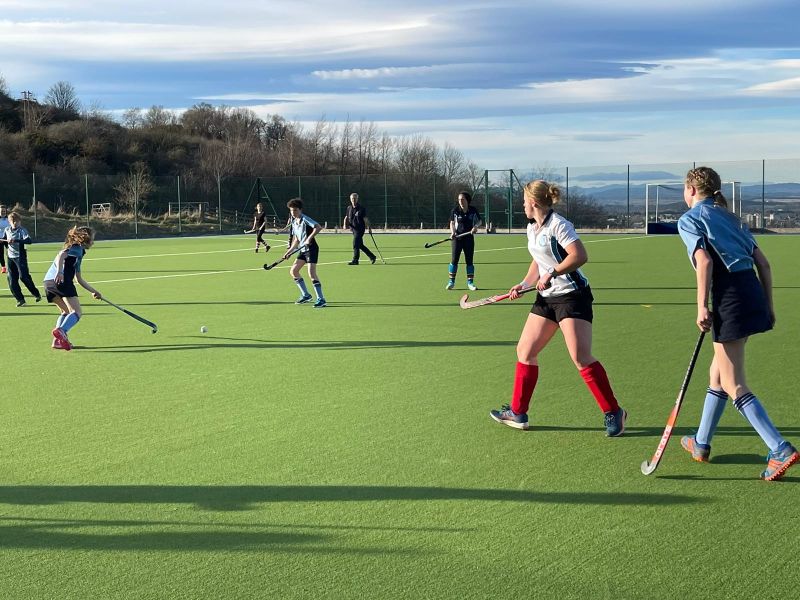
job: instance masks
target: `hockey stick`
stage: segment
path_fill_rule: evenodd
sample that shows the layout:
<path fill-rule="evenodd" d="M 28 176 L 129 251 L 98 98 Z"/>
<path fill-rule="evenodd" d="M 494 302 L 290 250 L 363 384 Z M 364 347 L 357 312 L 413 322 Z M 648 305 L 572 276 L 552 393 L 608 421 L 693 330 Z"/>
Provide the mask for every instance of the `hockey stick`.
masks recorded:
<path fill-rule="evenodd" d="M 263 267 L 266 270 L 270 270 L 276 266 L 283 262 L 301 250 L 297 246 L 291 253 L 286 256 L 282 257 L 274 262 L 270 264 L 264 264 Z"/>
<path fill-rule="evenodd" d="M 373 234 L 371 229 L 370 228 L 369 233 L 372 239 L 374 245 L 380 257 L 383 264 L 385 265 L 386 263 L 378 246 L 376 242 Z"/>
<path fill-rule="evenodd" d="M 510 293 L 506 293 L 488 297 L 481 299 L 472 301 L 468 301 L 468 293 L 461 297 L 460 302 L 460 307 L 463 309 L 469 309 L 491 304 L 505 300 L 510 297 Z M 535 291 L 537 287 L 531 287 L 519 291 L 518 293 L 522 295 L 531 291 Z"/>
<path fill-rule="evenodd" d="M 650 461 L 644 461 L 641 465 L 641 471 L 644 475 L 648 475 L 654 472 L 658 466 L 661 458 L 669 440 L 684 398 L 706 332 L 702 331 L 698 339 L 682 384 L 674 406 L 670 414 L 665 428 L 657 448 Z"/>
<path fill-rule="evenodd" d="M 110 301 L 104 297 L 101 297 L 100 299 L 110 305 L 136 320 L 148 326 L 152 329 L 153 334 L 157 333 L 158 329 L 157 325 L 154 323 Z"/>
<path fill-rule="evenodd" d="M 427 249 L 448 241 L 465 237 L 469 235 L 473 235 L 471 231 L 466 233 L 455 236 L 455 238 L 449 237 L 433 242 L 425 243 L 424 247 Z"/>

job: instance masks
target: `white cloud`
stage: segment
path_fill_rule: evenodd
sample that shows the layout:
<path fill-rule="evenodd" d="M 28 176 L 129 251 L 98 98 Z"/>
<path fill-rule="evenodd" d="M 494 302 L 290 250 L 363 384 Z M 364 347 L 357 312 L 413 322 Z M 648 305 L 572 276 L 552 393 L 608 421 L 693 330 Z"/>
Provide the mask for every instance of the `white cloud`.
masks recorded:
<path fill-rule="evenodd" d="M 767 95 L 770 96 L 786 96 L 793 97 L 800 96 L 800 77 L 796 77 L 787 79 L 767 82 L 751 86 L 741 91 L 746 94 L 757 96 Z"/>
<path fill-rule="evenodd" d="M 349 69 L 324 71 L 320 70 L 311 72 L 313 76 L 323 80 L 371 79 L 416 76 L 425 76 L 448 71 L 452 68 L 452 65 L 437 65 L 433 66 L 403 67 L 387 67 L 367 69 Z"/>

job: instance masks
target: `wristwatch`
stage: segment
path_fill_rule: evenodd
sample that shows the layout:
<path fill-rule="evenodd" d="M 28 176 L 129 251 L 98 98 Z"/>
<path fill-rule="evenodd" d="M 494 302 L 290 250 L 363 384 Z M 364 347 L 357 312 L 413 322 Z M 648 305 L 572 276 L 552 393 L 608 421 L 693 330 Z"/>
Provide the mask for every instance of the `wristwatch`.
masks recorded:
<path fill-rule="evenodd" d="M 555 267 L 550 267 L 547 269 L 547 273 L 552 277 L 550 278 L 554 278 L 557 276 L 557 272 Z"/>

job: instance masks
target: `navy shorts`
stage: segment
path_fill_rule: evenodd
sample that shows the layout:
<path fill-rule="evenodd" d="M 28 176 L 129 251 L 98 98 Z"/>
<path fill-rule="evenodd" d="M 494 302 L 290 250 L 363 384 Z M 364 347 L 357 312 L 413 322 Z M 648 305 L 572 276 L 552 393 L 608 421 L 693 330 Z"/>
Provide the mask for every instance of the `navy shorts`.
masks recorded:
<path fill-rule="evenodd" d="M 316 264 L 318 261 L 319 251 L 319 247 L 316 243 L 309 246 L 307 251 L 298 253 L 296 259 L 309 263 Z"/>
<path fill-rule="evenodd" d="M 748 270 L 731 273 L 725 272 L 720 276 L 715 275 L 712 280 L 712 333 L 715 342 L 726 342 L 740 339 L 773 329 L 767 301 L 763 288 L 754 270 Z"/>
<path fill-rule="evenodd" d="M 557 323 L 564 319 L 571 318 L 584 320 L 592 323 L 593 313 L 592 303 L 594 298 L 589 287 L 557 296 L 545 297 L 538 293 L 530 312 Z"/>
<path fill-rule="evenodd" d="M 65 281 L 57 285 L 54 280 L 45 280 L 44 285 L 47 301 L 51 303 L 53 302 L 54 298 L 59 297 L 63 298 L 67 297 L 77 297 L 78 294 L 74 284 L 72 281 Z"/>

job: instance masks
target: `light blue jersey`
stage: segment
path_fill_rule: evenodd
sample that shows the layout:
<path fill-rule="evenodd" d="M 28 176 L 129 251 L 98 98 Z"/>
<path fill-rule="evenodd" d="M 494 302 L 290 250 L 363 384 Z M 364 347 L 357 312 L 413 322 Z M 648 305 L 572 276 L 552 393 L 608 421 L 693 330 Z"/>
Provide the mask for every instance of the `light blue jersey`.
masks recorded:
<path fill-rule="evenodd" d="M 745 225 L 725 207 L 715 205 L 711 197 L 697 203 L 679 218 L 678 231 L 687 248 L 689 257 L 695 268 L 694 253 L 699 248 L 715 251 L 729 272 L 745 271 L 754 267 L 752 255 L 757 245 L 752 235 Z"/>
<path fill-rule="evenodd" d="M 8 258 L 18 258 L 26 256 L 26 252 L 24 246 L 26 244 L 30 244 L 31 240 L 28 231 L 22 227 L 18 227 L 14 230 L 11 226 L 7 226 L 3 232 L 2 236 L 8 241 L 14 241 L 17 243 L 8 243 Z"/>
<path fill-rule="evenodd" d="M 300 248 L 306 247 L 308 238 L 313 231 L 315 227 L 319 225 L 318 223 L 306 215 L 304 214 L 298 218 L 293 218 L 291 221 L 291 228 L 293 237 L 297 240 Z"/>
<path fill-rule="evenodd" d="M 79 244 L 73 244 L 66 252 L 63 266 L 64 281 L 71 281 L 76 273 L 80 273 L 82 260 L 87 251 Z M 58 272 L 58 257 L 56 257 L 47 272 L 44 279 L 46 281 L 54 281 Z"/>

